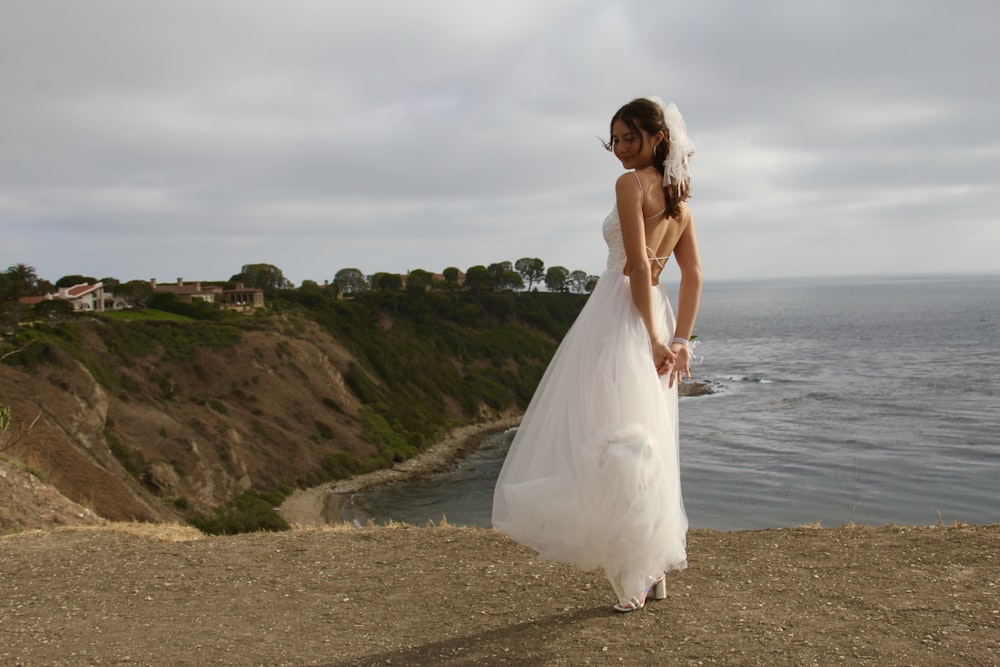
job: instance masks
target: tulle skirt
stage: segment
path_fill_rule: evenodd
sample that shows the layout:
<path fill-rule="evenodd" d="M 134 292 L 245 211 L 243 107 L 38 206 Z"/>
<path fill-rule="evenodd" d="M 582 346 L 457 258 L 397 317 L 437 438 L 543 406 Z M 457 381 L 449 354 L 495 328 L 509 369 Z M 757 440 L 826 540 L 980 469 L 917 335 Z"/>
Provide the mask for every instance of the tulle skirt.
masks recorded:
<path fill-rule="evenodd" d="M 679 470 L 677 389 L 655 373 L 647 331 L 633 302 L 628 279 L 615 269 L 603 273 L 594 291 L 557 350 L 534 395 L 513 440 L 495 487 L 492 519 L 494 528 L 537 551 L 540 557 L 572 564 L 584 570 L 603 568 L 621 602 L 643 594 L 662 572 L 686 567 L 687 520 L 682 501 Z M 665 288 L 654 288 L 654 313 L 662 337 L 673 335 L 674 319 Z"/>

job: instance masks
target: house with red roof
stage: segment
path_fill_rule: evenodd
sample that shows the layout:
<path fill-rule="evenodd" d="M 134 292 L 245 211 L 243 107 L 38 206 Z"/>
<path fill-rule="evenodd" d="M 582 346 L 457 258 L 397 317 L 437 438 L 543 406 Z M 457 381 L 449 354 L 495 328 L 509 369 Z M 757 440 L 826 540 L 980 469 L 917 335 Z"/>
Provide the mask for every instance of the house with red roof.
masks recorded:
<path fill-rule="evenodd" d="M 72 304 L 74 311 L 89 312 L 102 312 L 129 308 L 132 306 L 125 299 L 105 292 L 103 283 L 99 281 L 94 284 L 83 283 L 69 287 L 58 288 L 58 292 L 41 296 L 23 297 L 18 302 L 29 305 L 33 305 L 46 300 L 61 299 L 68 301 Z"/>

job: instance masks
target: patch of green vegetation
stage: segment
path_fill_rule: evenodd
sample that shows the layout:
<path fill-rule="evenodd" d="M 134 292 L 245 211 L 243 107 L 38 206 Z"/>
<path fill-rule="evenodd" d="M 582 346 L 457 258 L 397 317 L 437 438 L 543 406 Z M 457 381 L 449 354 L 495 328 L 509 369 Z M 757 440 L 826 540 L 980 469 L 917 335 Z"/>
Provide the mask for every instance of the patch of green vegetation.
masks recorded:
<path fill-rule="evenodd" d="M 142 312 L 134 310 L 109 311 L 102 314 L 101 317 L 110 320 L 134 321 L 139 320 L 166 320 L 179 322 L 192 321 L 191 317 L 157 309 L 149 308 Z"/>
<path fill-rule="evenodd" d="M 125 444 L 115 432 L 106 428 L 103 434 L 111 452 L 129 474 L 139 479 L 145 471 L 145 463 L 137 452 L 135 452 Z"/>
<path fill-rule="evenodd" d="M 367 441 L 377 445 L 387 460 L 394 462 L 400 462 L 414 455 L 417 450 L 410 442 L 405 431 L 403 431 L 399 423 L 391 424 L 383 414 L 370 406 L 364 406 L 361 411 L 362 429 L 362 437 Z"/>
<path fill-rule="evenodd" d="M 358 398 L 362 404 L 369 404 L 377 402 L 380 395 L 379 389 L 364 370 L 356 363 L 350 362 L 347 373 L 344 376 L 345 382 Z"/>
<path fill-rule="evenodd" d="M 178 389 L 177 384 L 173 377 L 165 374 L 166 375 L 157 375 L 152 378 L 156 383 L 160 390 L 162 400 L 169 401 L 177 397 L 178 393 Z"/>
<path fill-rule="evenodd" d="M 268 433 L 266 428 L 263 423 L 258 420 L 253 420 L 251 423 L 251 429 L 255 435 L 259 437 L 263 440 L 268 440 Z"/>
<path fill-rule="evenodd" d="M 347 300 L 325 300 L 312 293 L 306 301 L 308 314 L 350 350 L 354 358 L 343 378 L 367 410 L 363 418 L 365 439 L 378 445 L 389 462 L 410 455 L 444 430 L 455 416 L 448 413 L 448 404 L 459 404 L 466 419 L 476 419 L 484 406 L 495 411 L 525 408 L 558 343 L 586 301 L 585 296 L 566 294 L 519 293 L 367 292 Z"/>
<path fill-rule="evenodd" d="M 131 320 L 109 319 L 98 330 L 108 349 L 128 366 L 160 350 L 166 359 L 178 361 L 190 361 L 199 348 L 220 349 L 235 347 L 240 341 L 242 333 L 239 327 L 227 324 L 189 320 L 184 321 L 164 319 L 137 319 Z"/>
<path fill-rule="evenodd" d="M 333 398 L 323 396 L 322 400 L 323 404 L 327 407 L 336 412 L 340 414 L 346 414 L 344 408 L 337 402 Z"/>
<path fill-rule="evenodd" d="M 196 404 L 208 408 L 221 415 L 229 415 L 229 409 L 227 405 L 219 399 L 203 394 L 196 394 L 190 399 Z"/>
<path fill-rule="evenodd" d="M 326 440 L 332 440 L 334 435 L 332 430 L 329 425 L 323 422 L 316 420 L 314 424 L 318 433 L 320 437 Z"/>
<path fill-rule="evenodd" d="M 326 479 L 323 481 L 345 479 L 365 471 L 365 467 L 352 452 L 339 452 L 324 458 L 321 464 L 322 469 L 326 474 Z"/>
<path fill-rule="evenodd" d="M 262 531 L 281 531 L 288 530 L 290 526 L 274 509 L 286 498 L 281 492 L 260 492 L 248 490 L 217 509 L 212 517 L 195 517 L 190 522 L 203 532 L 214 535 L 232 535 L 240 533 Z"/>

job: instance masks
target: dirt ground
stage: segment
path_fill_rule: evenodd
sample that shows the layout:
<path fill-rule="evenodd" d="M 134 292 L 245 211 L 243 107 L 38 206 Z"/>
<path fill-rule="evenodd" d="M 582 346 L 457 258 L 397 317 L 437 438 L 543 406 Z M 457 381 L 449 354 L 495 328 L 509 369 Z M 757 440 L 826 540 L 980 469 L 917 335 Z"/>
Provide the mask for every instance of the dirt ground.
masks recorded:
<path fill-rule="evenodd" d="M 1000 526 L 803 528 L 741 532 L 692 531 L 689 536 L 689 569 L 668 578 L 668 598 L 627 616 L 612 612 L 612 591 L 601 575 L 537 560 L 531 552 L 492 530 L 441 526 L 302 529 L 284 533 L 207 537 L 189 528 L 146 524 L 114 524 L 27 531 L 0 538 L 0 665 L 816 665 L 1000 665 Z"/>
<path fill-rule="evenodd" d="M 357 490 L 447 467 L 490 433 L 513 424 L 506 421 L 454 430 L 422 455 L 393 469 L 294 494 L 280 510 L 297 528 L 291 532 L 212 537 L 178 525 L 110 523 L 62 497 L 15 462 L 0 460 L 0 529 L 0 580 L 0 665 L 263 665 L 323 665 L 331 667 L 381 665 L 489 666 L 494 665 L 1000 665 L 1000 526 L 806 528 L 734 532 L 698 530 L 689 532 L 689 570 L 668 577 L 668 598 L 627 616 L 612 612 L 613 594 L 603 575 L 537 559 L 533 553 L 492 530 L 438 526 L 351 527 L 325 524 L 336 518 L 337 499 Z"/>

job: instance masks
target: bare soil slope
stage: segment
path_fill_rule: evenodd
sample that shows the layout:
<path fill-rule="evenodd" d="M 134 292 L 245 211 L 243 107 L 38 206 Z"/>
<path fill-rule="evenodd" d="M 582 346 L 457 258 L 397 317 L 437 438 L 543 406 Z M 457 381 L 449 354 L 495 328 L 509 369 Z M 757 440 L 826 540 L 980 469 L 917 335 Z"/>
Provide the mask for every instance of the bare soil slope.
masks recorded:
<path fill-rule="evenodd" d="M 182 517 L 178 507 L 205 514 L 245 490 L 276 488 L 279 483 L 293 484 L 318 469 L 324 457 L 334 452 L 352 452 L 365 461 L 377 448 L 361 439 L 360 404 L 343 379 L 352 357 L 334 339 L 310 322 L 297 322 L 302 331 L 294 336 L 278 331 L 244 331 L 237 352 L 198 349 L 190 360 L 175 360 L 160 351 L 139 364 L 126 366 L 105 348 L 99 336 L 82 326 L 85 347 L 109 364 L 121 378 L 122 388 L 115 392 L 104 389 L 87 369 L 67 354 L 53 349 L 50 361 L 31 370 L 0 364 L 0 401 L 10 406 L 19 425 L 40 416 L 36 427 L 22 444 L 5 452 L 5 457 L 30 466 L 65 496 L 109 520 L 176 521 Z"/>
<path fill-rule="evenodd" d="M 0 538 L 0 665 L 780 665 L 995 665 L 1000 663 L 1000 526 L 794 529 L 741 532 L 692 531 L 689 541 L 690 568 L 669 578 L 668 599 L 626 616 L 610 611 L 611 591 L 602 576 L 535 559 L 532 553 L 491 530 L 444 527 L 345 528 L 207 538 L 190 529 L 134 524 L 29 531 Z"/>

